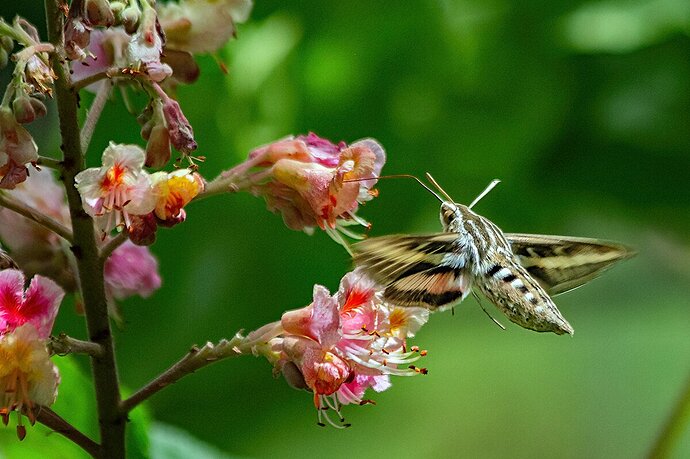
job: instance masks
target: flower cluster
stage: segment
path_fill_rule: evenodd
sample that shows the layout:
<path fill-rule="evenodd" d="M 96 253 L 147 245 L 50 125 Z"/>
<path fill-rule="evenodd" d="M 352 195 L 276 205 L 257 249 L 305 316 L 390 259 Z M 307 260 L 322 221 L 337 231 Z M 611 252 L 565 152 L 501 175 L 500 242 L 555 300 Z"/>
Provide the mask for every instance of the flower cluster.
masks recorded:
<path fill-rule="evenodd" d="M 358 206 L 376 196 L 374 186 L 385 161 L 385 152 L 379 143 L 371 138 L 355 142 L 349 146 L 343 142 L 336 144 L 312 134 L 284 139 L 256 149 L 250 153 L 248 160 L 223 174 L 217 183 L 232 189 L 249 185 L 254 193 L 265 198 L 268 209 L 282 214 L 285 224 L 290 228 L 311 233 L 316 226 L 324 230 L 339 243 L 344 243 L 340 233 L 356 238 L 360 237 L 345 227 L 352 224 L 358 224 L 368 227 L 368 223 L 355 214 Z"/>
<path fill-rule="evenodd" d="M 389 375 L 406 376 L 426 373 L 425 369 L 411 364 L 427 353 L 415 346 L 410 348 L 406 341 L 427 321 L 429 312 L 423 308 L 403 308 L 381 301 L 382 289 L 360 271 L 356 270 L 344 276 L 337 292 L 331 296 L 325 287 L 318 285 L 314 287 L 313 302 L 304 308 L 284 313 L 279 326 L 260 329 L 248 336 L 248 340 L 265 340 L 268 344 L 262 352 L 273 364 L 276 372 L 280 372 L 293 387 L 309 390 L 313 393 L 320 424 L 325 420 L 331 425 L 338 426 L 328 415 L 328 409 L 334 410 L 343 424 L 340 406 L 346 404 L 366 404 L 372 401 L 364 398 L 365 390 L 369 388 L 379 392 L 390 387 Z"/>
<path fill-rule="evenodd" d="M 64 292 L 56 283 L 42 276 L 35 276 L 25 292 L 23 272 L 13 269 L 0 270 L 0 416 L 4 424 L 8 425 L 10 412 L 16 411 L 18 417 L 17 434 L 21 440 L 25 437 L 26 431 L 23 421 L 23 415 L 27 416 L 32 425 L 35 421 L 35 411 L 40 405 L 49 406 L 55 401 L 59 379 L 58 370 L 50 360 L 45 341 L 50 334 Z"/>
<path fill-rule="evenodd" d="M 136 145 L 111 144 L 104 150 L 101 168 L 89 168 L 79 173 L 75 178 L 77 188 L 81 194 L 84 210 L 93 217 L 104 238 L 114 229 L 126 228 L 134 242 L 143 245 L 150 245 L 155 239 L 155 232 L 157 225 L 172 226 L 185 220 L 186 216 L 183 207 L 191 201 L 203 188 L 203 181 L 197 173 L 187 169 L 182 169 L 169 173 L 163 171 L 150 174 L 143 168 L 146 157 L 144 150 Z"/>

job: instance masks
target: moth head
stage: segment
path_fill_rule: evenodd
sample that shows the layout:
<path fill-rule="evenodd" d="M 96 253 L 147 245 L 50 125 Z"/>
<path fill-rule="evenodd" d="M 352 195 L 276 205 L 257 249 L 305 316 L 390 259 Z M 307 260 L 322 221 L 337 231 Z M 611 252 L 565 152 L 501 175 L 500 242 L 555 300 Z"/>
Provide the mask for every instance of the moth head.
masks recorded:
<path fill-rule="evenodd" d="M 461 209 L 462 205 L 448 201 L 444 201 L 441 205 L 440 210 L 440 221 L 443 227 L 445 232 L 452 231 L 457 231 L 457 226 L 462 220 L 462 216 Z"/>

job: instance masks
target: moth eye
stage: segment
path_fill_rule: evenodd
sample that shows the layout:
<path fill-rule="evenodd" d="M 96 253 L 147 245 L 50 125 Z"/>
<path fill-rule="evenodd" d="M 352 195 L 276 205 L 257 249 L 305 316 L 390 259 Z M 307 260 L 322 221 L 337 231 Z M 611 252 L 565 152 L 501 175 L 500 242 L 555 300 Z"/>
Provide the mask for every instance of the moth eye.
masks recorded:
<path fill-rule="evenodd" d="M 444 202 L 441 206 L 440 211 L 440 219 L 441 223 L 446 230 L 450 224 L 457 218 L 456 214 L 457 208 L 453 205 Z"/>

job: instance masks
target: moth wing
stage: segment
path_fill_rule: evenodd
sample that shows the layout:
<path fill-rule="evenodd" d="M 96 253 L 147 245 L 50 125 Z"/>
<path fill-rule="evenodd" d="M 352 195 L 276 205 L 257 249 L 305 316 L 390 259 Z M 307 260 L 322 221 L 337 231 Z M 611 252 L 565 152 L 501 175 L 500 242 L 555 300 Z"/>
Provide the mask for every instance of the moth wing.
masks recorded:
<path fill-rule="evenodd" d="M 541 284 L 550 295 L 555 295 L 572 290 L 592 280 L 611 267 L 617 262 L 635 256 L 635 251 L 621 244 L 597 239 L 547 235 L 517 234 L 506 233 L 505 236 L 511 246 L 512 251 L 529 274 Z"/>
<path fill-rule="evenodd" d="M 366 240 L 353 245 L 354 262 L 379 284 L 385 286 L 384 298 L 399 306 L 421 306 L 432 310 L 443 309 L 464 298 L 469 292 L 471 284 L 471 276 L 466 267 L 466 258 L 458 243 L 457 233 L 435 233 L 426 235 L 401 235 L 385 236 Z"/>

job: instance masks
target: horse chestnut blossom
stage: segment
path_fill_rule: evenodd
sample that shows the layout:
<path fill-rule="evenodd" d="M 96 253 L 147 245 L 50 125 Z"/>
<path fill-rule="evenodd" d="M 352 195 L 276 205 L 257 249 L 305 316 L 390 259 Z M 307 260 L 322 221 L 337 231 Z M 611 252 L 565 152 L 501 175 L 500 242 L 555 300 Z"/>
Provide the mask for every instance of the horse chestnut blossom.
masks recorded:
<path fill-rule="evenodd" d="M 313 302 L 304 308 L 284 313 L 279 324 L 274 327 L 267 326 L 249 335 L 247 340 L 254 340 L 263 333 L 268 345 L 262 353 L 273 363 L 276 372 L 282 373 L 291 386 L 312 391 L 320 425 L 324 420 L 337 427 L 341 427 L 344 420 L 340 412 L 340 406 L 346 404 L 365 404 L 372 401 L 363 398 L 367 388 L 380 392 L 390 387 L 389 375 L 406 376 L 426 373 L 425 369 L 411 365 L 426 353 L 415 348 L 408 348 L 407 341 L 427 321 L 429 312 L 423 308 L 402 308 L 383 301 L 381 297 L 384 289 L 356 269 L 344 276 L 337 293 L 331 296 L 325 287 L 318 285 L 314 287 Z M 336 412 L 341 422 L 340 426 L 331 419 L 326 411 L 330 408 Z"/>
<path fill-rule="evenodd" d="M 153 191 L 150 175 L 143 168 L 145 157 L 144 149 L 136 145 L 115 144 L 111 142 L 102 155 L 102 168 L 89 168 L 76 175 L 75 180 L 76 186 L 82 197 L 84 210 L 95 219 L 97 225 L 105 236 L 116 227 L 124 226 L 130 227 L 130 215 L 142 215 L 151 212 L 156 204 L 156 197 Z"/>
<path fill-rule="evenodd" d="M 28 175 L 27 164 L 36 162 L 38 159 L 38 149 L 31 135 L 22 125 L 18 123 L 12 111 L 13 110 L 4 105 L 0 107 L 0 188 L 11 189 L 26 179 Z"/>
<path fill-rule="evenodd" d="M 356 215 L 357 207 L 377 195 L 373 189 L 385 161 L 385 152 L 378 142 L 372 139 L 360 140 L 348 146 L 343 142 L 335 144 L 310 132 L 310 135 L 284 139 L 258 148 L 251 152 L 247 161 L 226 172 L 214 183 L 213 187 L 226 186 L 231 189 L 249 186 L 254 194 L 264 197 L 269 210 L 282 214 L 285 223 L 289 228 L 312 233 L 315 226 L 323 229 L 337 242 L 345 245 L 341 233 L 354 238 L 362 238 L 345 227 L 357 223 L 368 228 L 368 223 Z"/>
<path fill-rule="evenodd" d="M 235 23 L 246 21 L 252 8 L 252 0 L 183 0 L 178 3 L 169 2 L 157 4 L 158 16 L 162 27 L 166 34 L 166 48 L 194 53 L 211 53 L 217 51 L 231 38 L 235 36 Z"/>
<path fill-rule="evenodd" d="M 17 434 L 21 440 L 25 437 L 26 431 L 23 421 L 23 414 L 28 417 L 32 425 L 35 421 L 35 410 L 42 406 L 49 406 L 55 401 L 59 379 L 58 370 L 50 360 L 45 341 L 50 333 L 60 304 L 64 295 L 63 290 L 54 282 L 42 276 L 35 276 L 25 292 L 23 272 L 13 269 L 0 270 L 0 415 L 4 424 L 8 425 L 10 412 L 16 411 L 18 417 Z"/>

